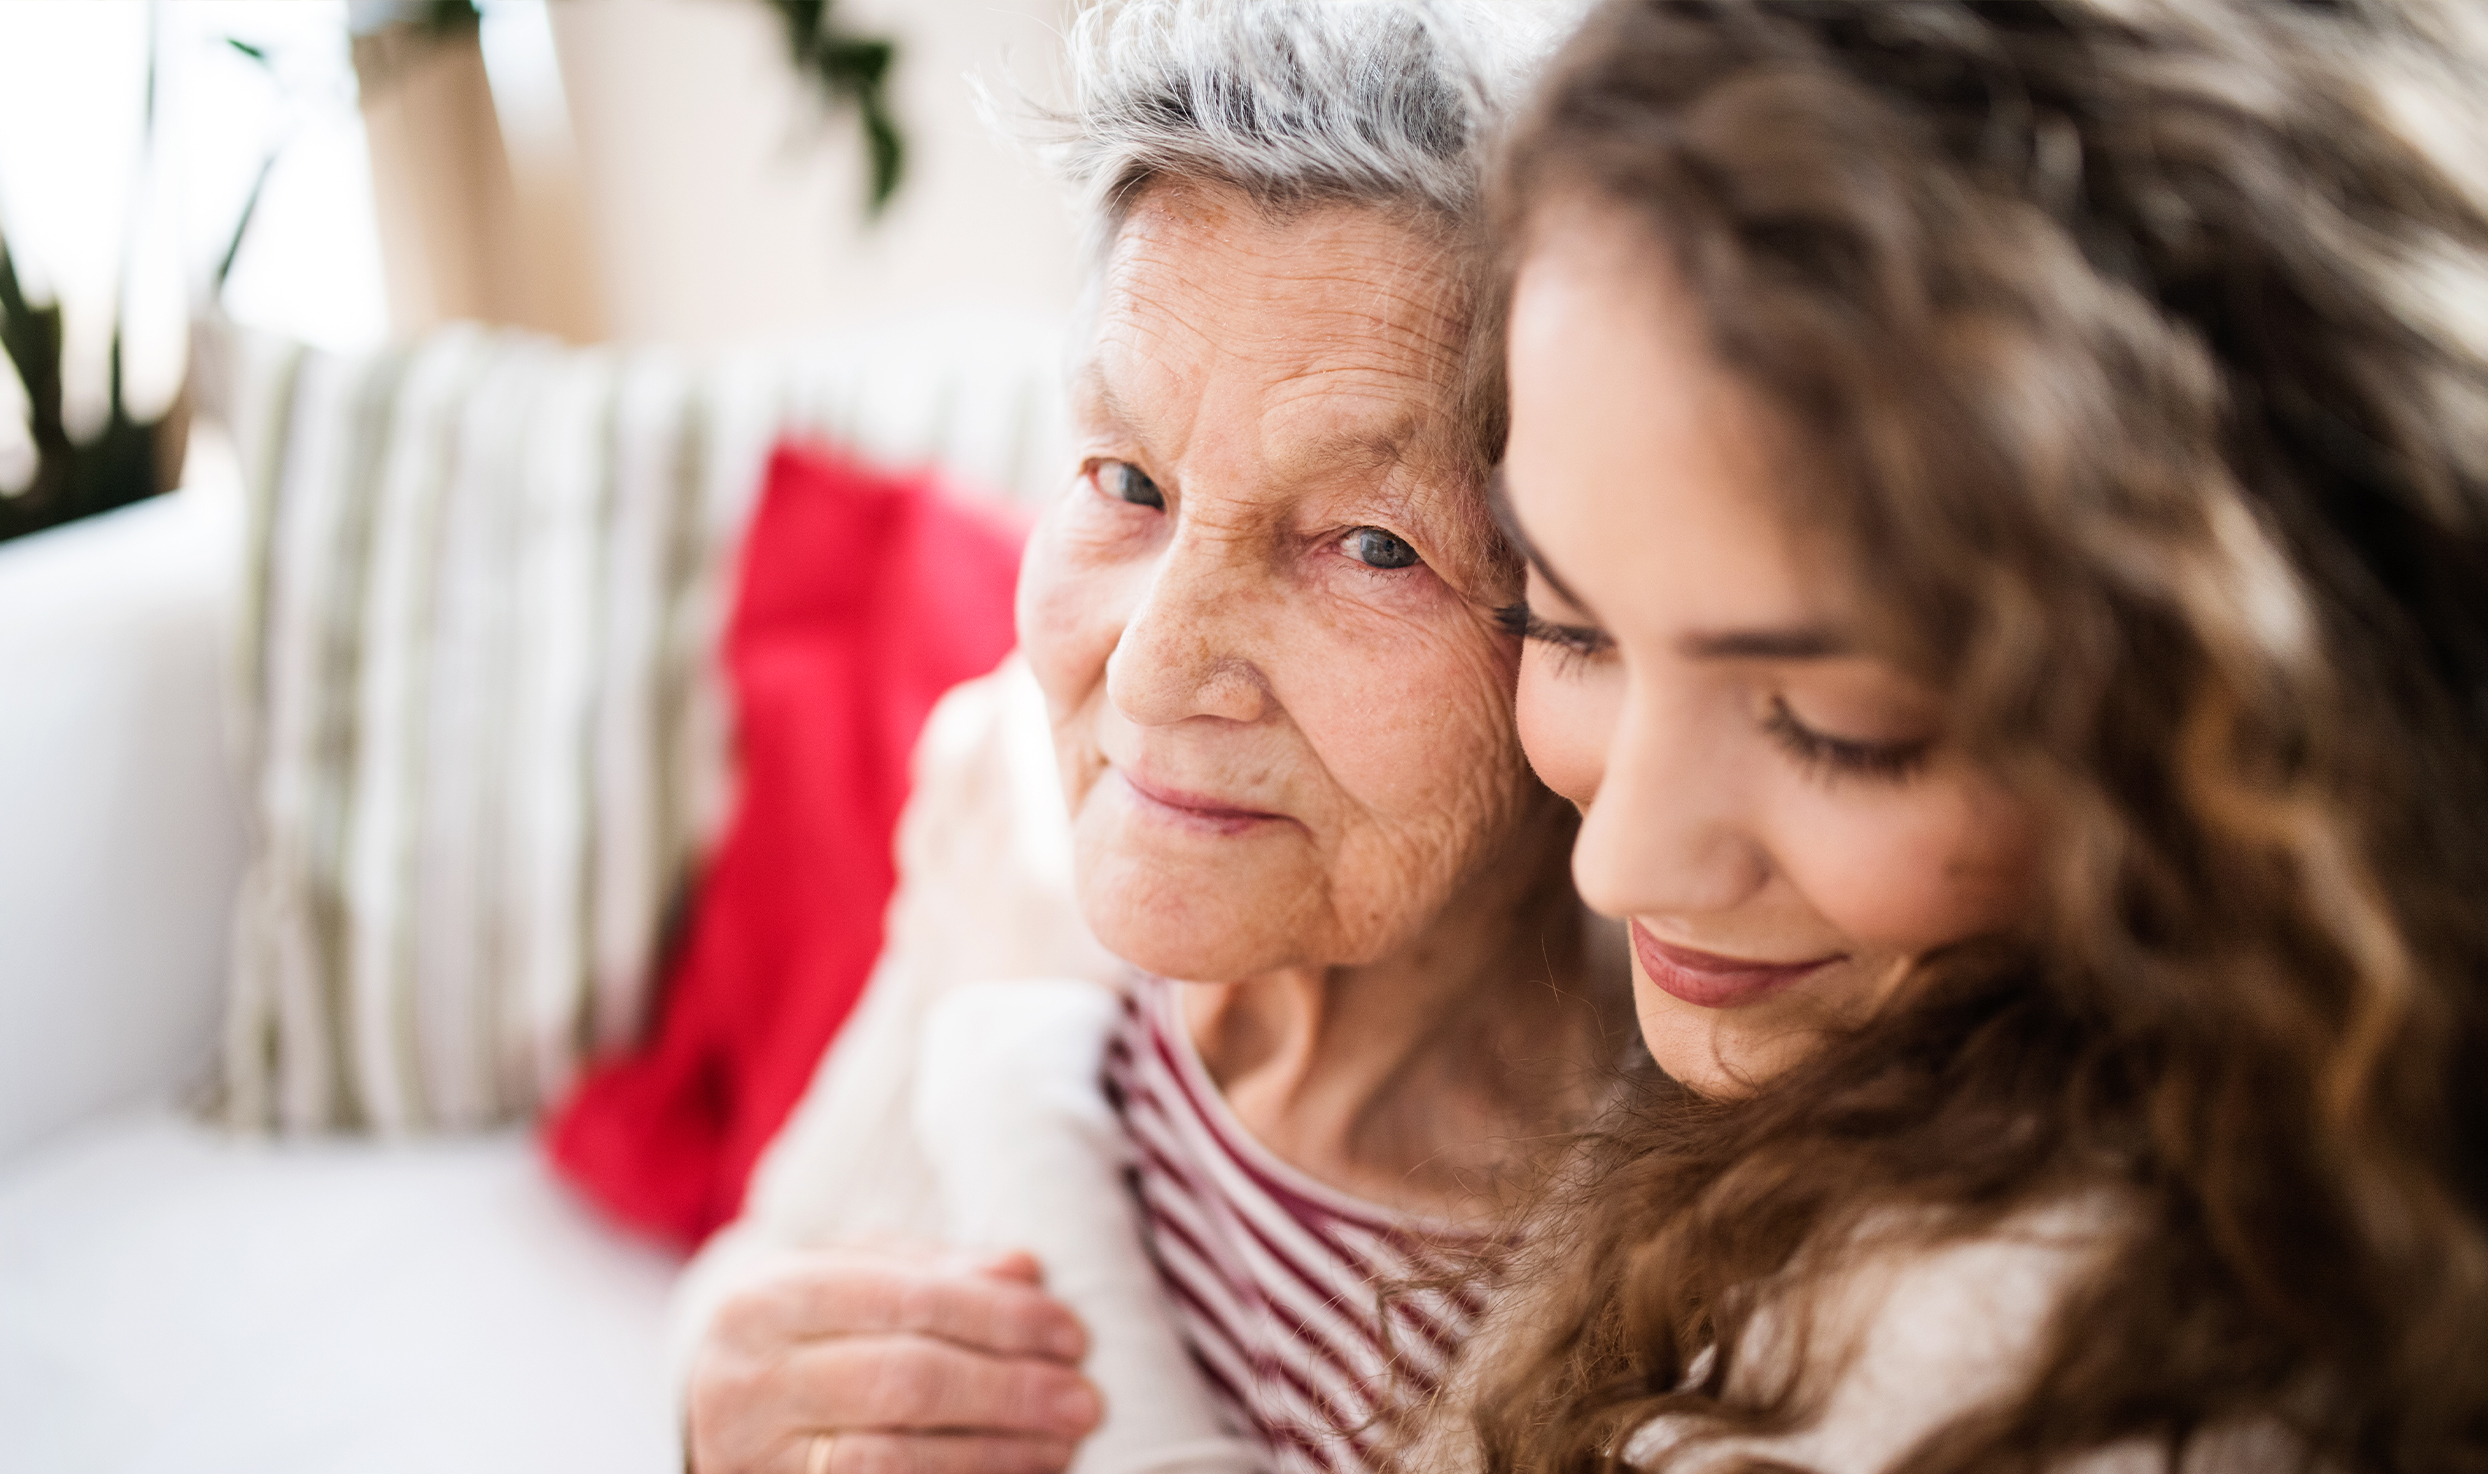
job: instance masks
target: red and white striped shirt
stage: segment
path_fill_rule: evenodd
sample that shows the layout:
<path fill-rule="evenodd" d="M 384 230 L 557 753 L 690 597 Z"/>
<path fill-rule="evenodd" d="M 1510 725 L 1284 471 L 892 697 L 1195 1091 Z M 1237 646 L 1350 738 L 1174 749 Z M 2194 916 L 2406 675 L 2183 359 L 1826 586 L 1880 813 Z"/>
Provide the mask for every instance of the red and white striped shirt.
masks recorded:
<path fill-rule="evenodd" d="M 1150 978 L 1136 983 L 1106 1054 L 1106 1087 L 1131 1137 L 1151 1250 L 1196 1360 L 1239 1430 L 1260 1437 L 1278 1474 L 1356 1474 L 1373 1467 L 1385 1435 L 1374 1419 L 1393 1392 L 1432 1392 L 1485 1308 L 1477 1291 L 1465 1285 L 1402 1291 L 1384 1307 L 1380 1290 L 1393 1282 L 1441 1276 L 1465 1236 L 1330 1189 L 1274 1156 L 1239 1125 L 1198 1057 L 1178 1006 L 1177 985 Z"/>

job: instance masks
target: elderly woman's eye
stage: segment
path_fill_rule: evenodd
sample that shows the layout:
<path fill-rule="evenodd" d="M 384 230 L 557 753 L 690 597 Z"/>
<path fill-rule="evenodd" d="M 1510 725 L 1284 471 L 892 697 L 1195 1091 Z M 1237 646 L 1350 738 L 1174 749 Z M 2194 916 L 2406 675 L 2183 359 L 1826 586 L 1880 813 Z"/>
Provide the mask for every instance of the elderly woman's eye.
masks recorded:
<path fill-rule="evenodd" d="M 1099 464 L 1094 474 L 1101 488 L 1111 495 L 1127 503 L 1163 511 L 1165 504 L 1162 491 L 1152 478 L 1127 462 L 1107 461 Z"/>
<path fill-rule="evenodd" d="M 1378 569 L 1400 569 L 1416 565 L 1420 560 L 1416 550 L 1404 539 L 1378 528 L 1360 528 L 1350 533 L 1346 540 L 1348 549 L 1358 560 Z"/>

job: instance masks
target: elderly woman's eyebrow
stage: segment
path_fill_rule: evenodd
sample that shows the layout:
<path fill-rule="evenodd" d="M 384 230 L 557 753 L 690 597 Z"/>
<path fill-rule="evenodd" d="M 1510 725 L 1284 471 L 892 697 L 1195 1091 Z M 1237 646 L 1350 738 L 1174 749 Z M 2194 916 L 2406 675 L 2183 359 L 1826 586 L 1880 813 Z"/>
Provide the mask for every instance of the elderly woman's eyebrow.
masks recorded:
<path fill-rule="evenodd" d="M 1319 431 L 1307 437 L 1297 455 L 1306 463 L 1317 466 L 1352 465 L 1363 470 L 1393 465 L 1404 459 L 1412 442 L 1417 439 L 1422 425 L 1416 416 L 1403 416 L 1388 424 L 1373 426 L 1348 426 Z"/>
<path fill-rule="evenodd" d="M 1092 357 L 1075 374 L 1072 397 L 1074 404 L 1091 417 L 1120 429 L 1130 430 L 1134 422 L 1128 406 L 1118 393 L 1106 374 L 1104 363 Z"/>

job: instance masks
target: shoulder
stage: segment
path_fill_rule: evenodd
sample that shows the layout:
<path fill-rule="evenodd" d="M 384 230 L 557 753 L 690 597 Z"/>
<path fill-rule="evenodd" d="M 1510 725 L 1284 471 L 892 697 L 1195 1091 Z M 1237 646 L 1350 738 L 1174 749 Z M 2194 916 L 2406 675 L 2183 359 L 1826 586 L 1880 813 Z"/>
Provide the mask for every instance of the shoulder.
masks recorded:
<path fill-rule="evenodd" d="M 2015 1215 L 1987 1232 L 1929 1247 L 1876 1249 L 1876 1240 L 1901 1236 L 1867 1230 L 1842 1268 L 1801 1306 L 1783 1301 L 1757 1313 L 1731 1391 L 1760 1398 L 1797 1385 L 1821 1399 L 1821 1417 L 1791 1435 L 1722 1444 L 1720 1458 L 1763 1457 L 1826 1473 L 1884 1469 L 1928 1433 L 1952 1419 L 2010 1395 L 2031 1371 L 2063 1295 L 2118 1242 L 2121 1215 L 2104 1195 L 2059 1200 Z M 1629 1463 L 1656 1463 L 1682 1435 L 1664 1418 L 1642 1429 L 1626 1449 Z"/>
<path fill-rule="evenodd" d="M 915 1073 L 913 1107 L 919 1126 L 937 1136 L 990 1132 L 1002 1124 L 989 1119 L 998 1112 L 1103 1116 L 1102 1065 L 1108 1039 L 1124 1016 L 1123 999 L 1114 989 L 1083 978 L 1034 978 L 959 985 L 932 1007 L 925 1021 Z"/>

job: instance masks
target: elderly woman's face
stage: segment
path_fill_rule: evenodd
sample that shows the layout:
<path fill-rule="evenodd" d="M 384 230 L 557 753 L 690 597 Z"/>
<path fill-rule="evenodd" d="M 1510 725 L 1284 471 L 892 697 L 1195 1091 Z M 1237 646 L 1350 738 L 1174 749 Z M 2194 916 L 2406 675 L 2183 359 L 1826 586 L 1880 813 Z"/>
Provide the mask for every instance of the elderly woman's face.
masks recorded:
<path fill-rule="evenodd" d="M 1043 520 L 1030 544 L 1018 605 L 1023 646 L 1047 695 L 1072 814 L 1083 908 L 1099 939 L 1135 965 L 1183 980 L 1232 981 L 1284 966 L 1372 962 L 1412 940 L 1511 835 L 1528 782 L 1510 718 L 1517 652 L 1492 622 L 1503 588 L 1452 410 L 1467 320 L 1423 239 L 1376 212 L 1336 207 L 1277 221 L 1226 190 L 1167 187 L 1142 200 L 1112 252 L 1075 393 L 1082 456 L 1078 483 Z"/>

